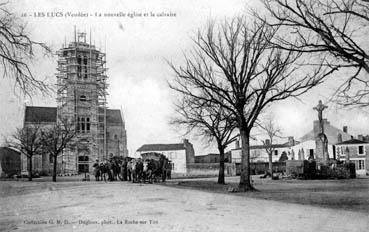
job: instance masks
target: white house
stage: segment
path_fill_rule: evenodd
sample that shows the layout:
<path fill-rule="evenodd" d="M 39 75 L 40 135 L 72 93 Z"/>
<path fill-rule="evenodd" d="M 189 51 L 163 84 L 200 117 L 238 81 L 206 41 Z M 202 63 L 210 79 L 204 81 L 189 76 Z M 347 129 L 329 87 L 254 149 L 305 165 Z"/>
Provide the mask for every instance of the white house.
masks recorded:
<path fill-rule="evenodd" d="M 336 147 L 337 155 L 337 159 L 341 161 L 347 161 L 354 162 L 355 164 L 356 173 L 359 175 L 366 175 L 366 173 L 369 173 L 369 164 L 368 166 L 369 158 L 369 142 L 367 141 L 360 140 L 356 139 L 351 139 L 337 144 Z"/>

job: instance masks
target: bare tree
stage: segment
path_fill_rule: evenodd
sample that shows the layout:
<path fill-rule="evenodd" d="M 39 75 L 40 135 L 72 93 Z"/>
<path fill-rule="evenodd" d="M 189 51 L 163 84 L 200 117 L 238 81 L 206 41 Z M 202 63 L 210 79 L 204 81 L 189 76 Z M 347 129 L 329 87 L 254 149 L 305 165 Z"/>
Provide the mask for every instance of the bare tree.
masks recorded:
<path fill-rule="evenodd" d="M 30 66 L 35 57 L 35 47 L 41 48 L 44 53 L 50 55 L 51 53 L 51 49 L 43 43 L 32 40 L 29 36 L 29 34 L 26 30 L 26 24 L 22 22 L 22 20 L 7 9 L 8 2 L 0 2 L 0 69 L 3 73 L 3 77 L 7 77 L 15 81 L 15 84 L 21 89 L 23 93 L 30 96 L 35 90 L 39 90 L 44 93 L 49 91 L 48 85 L 43 81 L 38 79 L 32 74 Z"/>
<path fill-rule="evenodd" d="M 240 191 L 246 191 L 255 189 L 251 184 L 250 169 L 250 147 L 249 143 L 251 130 L 262 111 L 273 102 L 299 96 L 320 83 L 329 72 L 325 72 L 321 66 L 317 68 L 309 75 L 298 73 L 298 66 L 294 65 L 300 59 L 301 53 L 293 51 L 286 51 L 272 46 L 269 41 L 273 39 L 278 29 L 268 26 L 265 22 L 255 21 L 247 23 L 244 17 L 237 17 L 220 24 L 210 23 L 204 31 L 200 30 L 194 41 L 195 45 L 190 56 L 185 56 L 185 64 L 178 67 L 171 65 L 176 75 L 175 79 L 171 82 L 170 87 L 180 93 L 204 102 L 208 102 L 212 105 L 218 105 L 225 109 L 236 121 L 239 130 L 242 145 L 241 174 L 239 186 Z"/>
<path fill-rule="evenodd" d="M 266 134 L 267 138 L 266 140 L 262 140 L 262 142 L 268 155 L 269 171 L 272 179 L 273 177 L 273 164 L 272 157 L 275 150 L 275 148 L 274 143 L 276 138 L 280 138 L 281 133 L 281 129 L 279 127 L 275 122 L 273 116 L 269 115 L 268 115 L 265 120 L 261 123 L 260 122 L 259 126 L 263 132 Z"/>
<path fill-rule="evenodd" d="M 209 105 L 209 102 L 205 102 L 200 99 L 190 97 L 189 94 L 183 94 L 182 97 L 176 105 L 176 111 L 178 116 L 172 120 L 172 124 L 187 127 L 187 133 L 193 131 L 197 131 L 198 135 L 207 138 L 209 143 L 213 142 L 215 140 L 220 155 L 219 166 L 218 184 L 225 184 L 225 173 L 224 175 L 225 168 L 224 159 L 226 147 L 237 139 L 238 135 L 234 135 L 233 131 L 236 127 L 235 120 L 226 113 L 224 108 L 220 105 Z"/>
<path fill-rule="evenodd" d="M 41 141 L 45 151 L 49 152 L 53 159 L 53 169 L 52 180 L 56 183 L 57 165 L 57 158 L 63 151 L 76 135 L 76 131 L 73 124 L 65 120 L 59 119 L 56 124 L 49 128 L 44 129 L 42 132 L 42 137 Z"/>
<path fill-rule="evenodd" d="M 322 62 L 331 67 L 340 68 L 350 68 L 354 71 L 338 89 L 336 92 L 336 99 L 338 103 L 344 106 L 357 106 L 364 107 L 369 105 L 369 80 L 367 76 L 369 72 L 369 56 L 366 38 L 369 32 L 368 28 L 369 24 L 369 1 L 363 0 L 297 0 L 293 1 L 281 0 L 261 0 L 272 17 L 268 19 L 269 24 L 279 28 L 284 32 L 279 36 L 274 38 L 274 42 L 283 49 L 292 50 L 305 53 L 318 55 L 315 57 L 326 57 L 326 59 Z"/>
<path fill-rule="evenodd" d="M 35 124 L 31 125 L 27 125 L 21 129 L 17 129 L 15 133 L 10 137 L 12 138 L 7 139 L 6 143 L 8 147 L 13 148 L 19 151 L 27 157 L 28 169 L 28 180 L 32 182 L 32 176 L 33 164 L 32 159 L 35 155 L 39 155 L 42 151 L 41 134 L 40 124 Z"/>

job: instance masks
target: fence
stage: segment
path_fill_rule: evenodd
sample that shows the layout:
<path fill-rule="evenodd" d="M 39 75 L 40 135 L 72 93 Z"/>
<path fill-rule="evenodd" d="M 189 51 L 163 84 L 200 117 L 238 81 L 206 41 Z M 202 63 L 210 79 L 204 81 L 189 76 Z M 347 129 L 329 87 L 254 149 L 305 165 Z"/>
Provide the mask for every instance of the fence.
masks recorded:
<path fill-rule="evenodd" d="M 193 177 L 197 176 L 199 177 L 204 176 L 218 176 L 219 172 L 219 163 L 189 163 L 191 164 L 187 164 L 187 176 Z M 232 176 L 236 175 L 236 168 L 235 164 L 231 163 L 225 163 L 225 175 L 228 176 Z"/>

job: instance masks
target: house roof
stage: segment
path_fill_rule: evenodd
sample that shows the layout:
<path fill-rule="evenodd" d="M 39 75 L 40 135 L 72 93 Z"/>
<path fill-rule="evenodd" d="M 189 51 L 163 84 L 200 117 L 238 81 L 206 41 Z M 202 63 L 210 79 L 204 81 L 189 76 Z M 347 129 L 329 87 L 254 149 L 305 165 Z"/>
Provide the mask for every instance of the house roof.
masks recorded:
<path fill-rule="evenodd" d="M 118 109 L 107 109 L 106 112 L 106 120 L 108 124 L 110 123 L 114 124 L 112 123 L 123 123 L 123 122 L 120 110 Z M 99 108 L 100 112 L 103 112 L 103 108 Z"/>
<path fill-rule="evenodd" d="M 351 139 L 337 144 L 338 145 L 347 145 L 356 144 L 360 144 L 369 143 L 361 140 L 355 139 Z"/>
<path fill-rule="evenodd" d="M 271 148 L 286 148 L 290 147 L 289 144 L 290 143 L 286 143 L 282 144 L 273 144 L 272 143 Z M 250 150 L 263 149 L 270 147 L 266 145 L 251 145 L 250 148 Z M 241 150 L 241 148 L 237 148 L 235 149 L 231 149 L 234 150 Z"/>
<path fill-rule="evenodd" d="M 44 107 L 26 106 L 25 115 L 25 122 L 29 122 L 34 123 L 38 122 L 43 123 L 41 122 L 51 123 L 56 122 L 57 114 L 57 108 L 55 107 Z M 119 109 L 107 109 L 106 112 L 106 120 L 107 124 L 123 123 L 121 113 Z M 103 109 L 100 109 L 100 113 L 101 111 Z"/>
<path fill-rule="evenodd" d="M 26 106 L 25 113 L 25 122 L 39 123 L 43 122 L 50 123 L 56 122 L 57 115 L 57 111 L 56 107 L 42 107 Z"/>
<path fill-rule="evenodd" d="M 285 143 L 286 144 L 277 144 L 267 145 L 269 146 L 265 145 L 256 145 L 250 146 L 250 149 L 264 149 L 269 147 L 274 148 L 284 148 L 289 147 L 289 145 Z"/>
<path fill-rule="evenodd" d="M 183 143 L 178 143 L 176 144 L 145 144 L 140 147 L 137 151 L 141 152 L 148 151 L 163 151 L 180 150 L 185 150 L 185 147 Z"/>

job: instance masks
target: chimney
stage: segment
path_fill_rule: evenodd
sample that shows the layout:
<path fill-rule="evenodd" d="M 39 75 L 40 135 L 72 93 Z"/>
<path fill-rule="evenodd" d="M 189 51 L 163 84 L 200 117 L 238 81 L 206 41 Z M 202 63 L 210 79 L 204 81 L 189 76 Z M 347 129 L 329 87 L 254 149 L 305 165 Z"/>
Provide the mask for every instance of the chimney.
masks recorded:
<path fill-rule="evenodd" d="M 239 140 L 236 140 L 235 143 L 235 149 L 239 149 L 240 147 L 240 145 Z"/>
<path fill-rule="evenodd" d="M 288 139 L 288 145 L 291 147 L 295 145 L 295 141 L 293 136 L 289 136 Z"/>
<path fill-rule="evenodd" d="M 268 139 L 265 140 L 265 145 L 268 146 L 270 145 L 270 140 Z"/>
<path fill-rule="evenodd" d="M 343 126 L 343 132 L 348 133 L 348 127 L 347 126 Z"/>
<path fill-rule="evenodd" d="M 183 139 L 183 144 L 185 145 L 189 144 L 189 140 L 187 139 Z"/>
<path fill-rule="evenodd" d="M 363 135 L 358 135 L 358 140 L 364 141 L 364 139 Z"/>
<path fill-rule="evenodd" d="M 342 134 L 339 133 L 337 139 L 338 143 L 342 143 L 343 141 L 342 142 L 343 138 L 342 140 Z"/>

